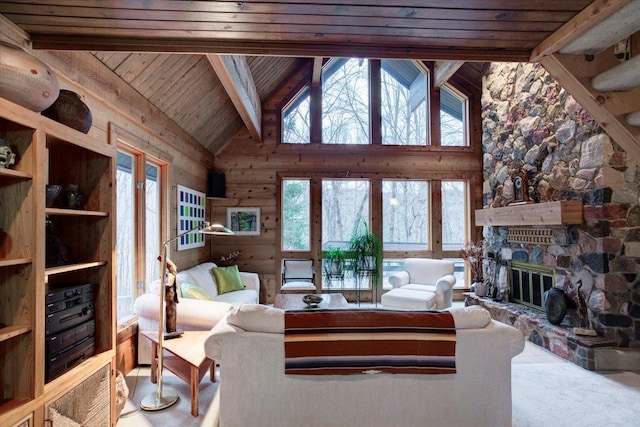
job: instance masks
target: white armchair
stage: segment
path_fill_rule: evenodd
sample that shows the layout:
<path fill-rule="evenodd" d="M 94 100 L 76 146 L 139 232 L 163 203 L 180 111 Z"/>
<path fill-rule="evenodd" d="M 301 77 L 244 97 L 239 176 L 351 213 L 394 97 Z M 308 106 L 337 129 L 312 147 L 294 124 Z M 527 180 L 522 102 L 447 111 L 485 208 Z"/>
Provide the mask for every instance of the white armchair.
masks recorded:
<path fill-rule="evenodd" d="M 413 291 L 431 292 L 435 294 L 435 309 L 440 310 L 451 307 L 453 298 L 453 287 L 456 282 L 454 274 L 454 263 L 451 261 L 422 258 L 407 258 L 404 263 L 404 270 L 390 275 L 389 282 L 393 287 L 387 294 L 394 293 L 396 288 Z M 425 295 L 414 292 L 403 292 L 409 298 L 417 296 L 420 299 L 431 300 Z"/>

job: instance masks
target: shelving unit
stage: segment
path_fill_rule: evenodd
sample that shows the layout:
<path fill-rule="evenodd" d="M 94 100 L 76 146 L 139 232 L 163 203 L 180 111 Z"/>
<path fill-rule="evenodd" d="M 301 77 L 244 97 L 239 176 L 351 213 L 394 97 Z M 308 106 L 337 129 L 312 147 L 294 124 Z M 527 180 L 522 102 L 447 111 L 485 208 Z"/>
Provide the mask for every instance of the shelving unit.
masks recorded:
<path fill-rule="evenodd" d="M 0 98 L 0 137 L 5 139 L 16 155 L 16 164 L 9 169 L 0 169 L 0 363 L 2 383 L 0 398 L 0 425 L 12 426 L 26 419 L 30 425 L 43 425 L 46 404 L 75 388 L 93 372 L 110 364 L 115 354 L 113 246 L 114 225 L 111 213 L 115 203 L 113 194 L 115 148 L 95 141 L 86 135 Z M 94 283 L 95 343 L 97 354 L 45 385 L 45 296 L 47 289 L 85 283 Z M 47 183 L 63 185 L 78 184 L 85 197 L 84 209 L 76 210 L 45 206 L 45 188 Z M 45 224 L 47 220 L 52 222 L 61 241 L 69 251 L 71 259 L 61 264 L 47 265 L 47 236 Z"/>

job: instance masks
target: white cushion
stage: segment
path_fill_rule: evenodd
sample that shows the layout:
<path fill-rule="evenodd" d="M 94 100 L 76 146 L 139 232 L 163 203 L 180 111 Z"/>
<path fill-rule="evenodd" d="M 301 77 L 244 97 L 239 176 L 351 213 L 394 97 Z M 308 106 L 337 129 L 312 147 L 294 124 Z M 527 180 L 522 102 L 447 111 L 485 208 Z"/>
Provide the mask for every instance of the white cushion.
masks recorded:
<path fill-rule="evenodd" d="M 285 282 L 288 278 L 295 279 L 313 279 L 313 260 L 284 260 L 284 278 Z"/>
<path fill-rule="evenodd" d="M 430 285 L 435 285 L 438 279 L 443 276 L 454 273 L 454 264 L 452 261 L 448 261 L 436 259 L 420 258 L 407 258 L 404 262 L 403 266 L 404 270 L 408 272 L 410 276 L 410 282 L 414 283 Z"/>
<path fill-rule="evenodd" d="M 228 323 L 248 331 L 272 333 L 284 333 L 284 310 L 263 305 L 257 304 L 244 304 L 234 309 L 228 313 L 227 318 Z"/>
<path fill-rule="evenodd" d="M 434 285 L 428 285 L 412 283 L 409 283 L 409 284 L 402 286 L 401 289 L 405 289 L 418 291 L 427 292 L 436 292 L 436 286 Z"/>
<path fill-rule="evenodd" d="M 215 301 L 225 302 L 233 305 L 238 306 L 242 304 L 257 304 L 259 296 L 256 290 L 252 289 L 246 289 L 226 293 L 219 295 L 215 296 Z"/>
<path fill-rule="evenodd" d="M 216 267 L 216 264 L 209 262 L 204 262 L 206 263 L 199 264 L 184 271 L 194 280 L 191 283 L 200 287 L 206 291 L 210 295 L 214 297 L 218 295 L 216 283 L 212 273 L 211 272 L 211 268 Z"/>
<path fill-rule="evenodd" d="M 285 283 L 281 286 L 281 290 L 304 290 L 315 291 L 316 289 L 315 285 L 311 282 L 303 281 L 291 281 Z"/>
<path fill-rule="evenodd" d="M 491 321 L 491 317 L 489 311 L 478 305 L 475 305 L 467 307 L 453 308 L 446 310 L 452 314 L 455 323 L 456 329 L 464 329 L 485 328 Z"/>
<path fill-rule="evenodd" d="M 414 310 L 425 310 L 432 309 L 436 303 L 436 294 L 433 292 L 423 291 L 401 288 L 395 288 L 381 295 L 381 302 L 383 306 L 401 309 Z"/>

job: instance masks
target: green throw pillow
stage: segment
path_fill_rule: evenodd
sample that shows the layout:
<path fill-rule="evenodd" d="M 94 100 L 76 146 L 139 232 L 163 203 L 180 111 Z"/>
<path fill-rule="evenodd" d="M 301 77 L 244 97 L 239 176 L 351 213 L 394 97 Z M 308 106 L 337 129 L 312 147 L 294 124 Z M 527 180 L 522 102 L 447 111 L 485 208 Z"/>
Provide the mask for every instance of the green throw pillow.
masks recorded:
<path fill-rule="evenodd" d="M 183 297 L 186 298 L 202 300 L 213 300 L 210 294 L 205 290 L 195 285 L 188 283 L 180 283 L 180 289 Z"/>
<path fill-rule="evenodd" d="M 211 270 L 217 285 L 218 294 L 222 294 L 234 291 L 242 290 L 244 289 L 244 285 L 241 279 L 237 264 L 232 266 L 224 267 L 213 267 Z"/>

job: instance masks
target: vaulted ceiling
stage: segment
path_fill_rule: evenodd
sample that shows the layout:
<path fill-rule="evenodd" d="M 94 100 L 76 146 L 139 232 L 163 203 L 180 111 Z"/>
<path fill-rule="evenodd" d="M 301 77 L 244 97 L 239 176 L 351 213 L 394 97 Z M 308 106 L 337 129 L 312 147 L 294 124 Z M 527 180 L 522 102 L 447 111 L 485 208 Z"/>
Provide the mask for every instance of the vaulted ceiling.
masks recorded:
<path fill-rule="evenodd" d="M 426 0 L 422 1 L 378 0 L 289 1 L 281 0 L 238 1 L 96 0 L 59 0 L 47 1 L 18 0 L 0 2 L 0 13 L 28 33 L 34 49 L 89 51 L 211 152 L 217 153 L 232 135 L 245 125 L 254 139 L 260 139 L 260 105 L 287 76 L 305 62 L 321 63 L 323 58 L 338 56 L 357 56 L 373 58 L 407 58 L 431 61 L 437 79 L 443 82 L 467 62 L 546 60 L 552 69 L 559 51 L 628 4 L 640 4 L 639 0 L 537 0 L 517 1 L 489 0 Z M 590 47 L 578 48 L 572 55 L 583 55 Z M 632 139 L 639 135 L 631 132 Z"/>

